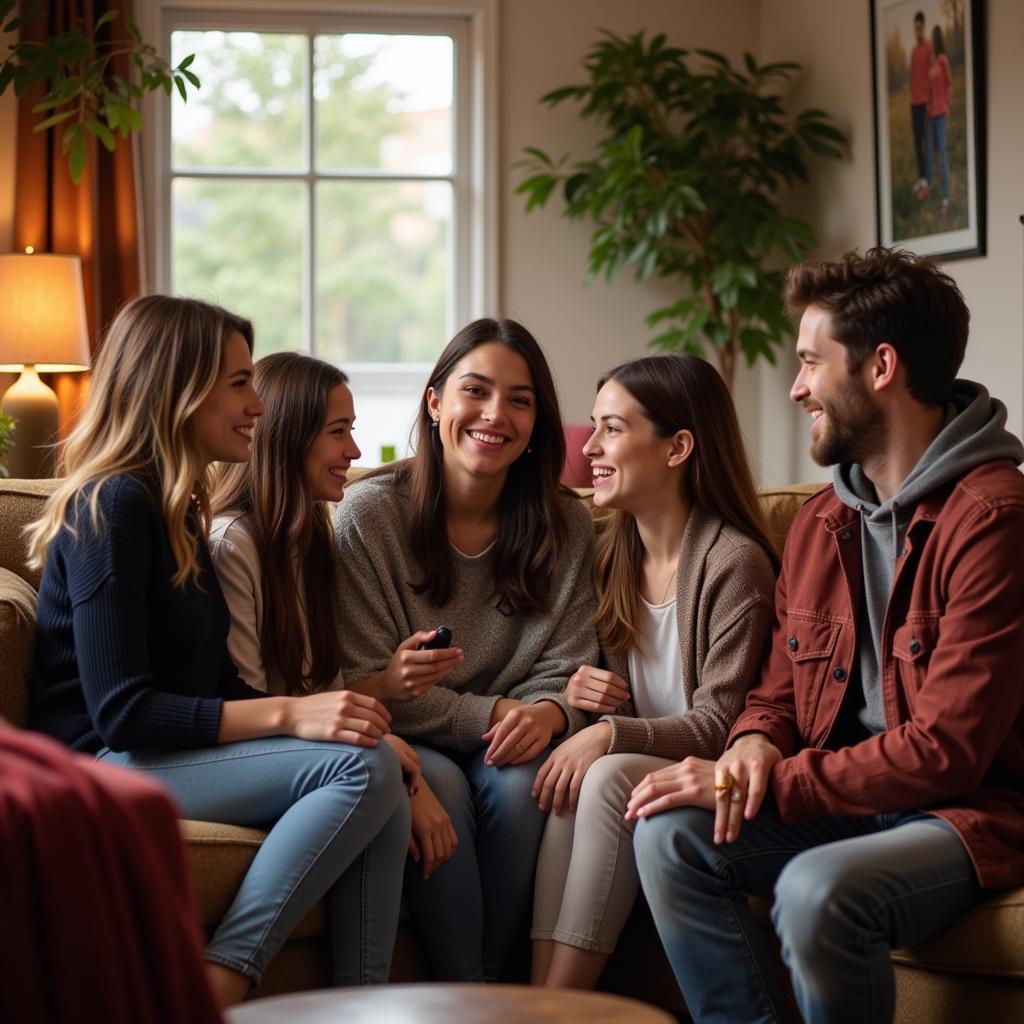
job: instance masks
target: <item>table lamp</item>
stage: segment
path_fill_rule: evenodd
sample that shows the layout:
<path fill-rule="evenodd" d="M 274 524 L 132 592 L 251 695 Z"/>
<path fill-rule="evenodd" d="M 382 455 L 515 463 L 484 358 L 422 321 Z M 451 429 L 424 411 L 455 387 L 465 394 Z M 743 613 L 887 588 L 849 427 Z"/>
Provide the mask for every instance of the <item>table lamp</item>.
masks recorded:
<path fill-rule="evenodd" d="M 39 378 L 39 372 L 83 371 L 89 368 L 90 360 L 81 264 L 77 256 L 32 253 L 31 247 L 24 253 L 0 254 L 0 371 L 20 372 L 20 377 L 0 399 L 0 408 L 15 419 L 14 445 L 6 460 L 9 475 L 14 478 L 36 478 L 53 476 L 55 469 L 54 445 L 58 434 L 58 403 L 56 393 Z"/>

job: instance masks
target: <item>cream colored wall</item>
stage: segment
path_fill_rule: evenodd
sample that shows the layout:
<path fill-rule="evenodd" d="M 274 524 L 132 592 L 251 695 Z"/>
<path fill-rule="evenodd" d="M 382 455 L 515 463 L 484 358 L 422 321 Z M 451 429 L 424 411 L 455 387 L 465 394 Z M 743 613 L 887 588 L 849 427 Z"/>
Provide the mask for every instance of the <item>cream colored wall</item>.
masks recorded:
<path fill-rule="evenodd" d="M 639 285 L 626 274 L 609 286 L 602 280 L 583 285 L 590 226 L 565 220 L 554 198 L 546 209 L 525 214 L 523 198 L 512 193 L 523 174 L 512 167 L 525 146 L 537 146 L 557 156 L 570 151 L 576 158 L 588 157 L 596 132 L 590 124 L 579 121 L 575 104 L 565 103 L 551 110 L 537 101 L 547 90 L 584 80 L 580 61 L 603 27 L 621 34 L 647 29 L 649 35 L 662 30 L 676 46 L 715 48 L 734 58 L 757 48 L 758 8 L 757 0 L 564 0 L 502 0 L 500 25 L 501 93 L 500 149 L 502 165 L 500 302 L 505 313 L 526 323 L 547 350 L 568 422 L 585 422 L 591 413 L 596 377 L 616 363 L 646 353 L 646 342 L 654 333 L 644 325 L 644 315 L 680 296 L 664 283 Z"/>
<path fill-rule="evenodd" d="M 962 375 L 981 381 L 1008 406 L 1009 430 L 1024 435 L 1024 229 L 1017 219 L 1024 210 L 1024 132 L 1021 127 L 1020 98 L 1024 93 L 1024 63 L 1019 54 L 1024 35 L 1024 5 L 1017 0 L 988 0 L 986 29 L 988 136 L 988 256 L 946 263 L 945 269 L 957 280 L 972 313 L 972 328 Z M 793 210 L 813 223 L 819 237 L 815 256 L 829 259 L 849 248 L 870 246 L 876 241 L 870 34 L 868 3 L 841 0 L 761 0 L 760 50 L 763 60 L 788 59 L 803 63 L 808 70 L 791 97 L 794 104 L 821 106 L 831 112 L 850 136 L 852 159 L 841 164 L 823 160 L 814 168 L 812 184 L 793 197 Z M 796 363 L 790 356 L 779 371 L 758 373 L 756 425 L 751 428 L 769 483 L 790 479 L 820 479 L 823 473 L 807 457 L 807 427 L 802 416 L 784 397 Z"/>

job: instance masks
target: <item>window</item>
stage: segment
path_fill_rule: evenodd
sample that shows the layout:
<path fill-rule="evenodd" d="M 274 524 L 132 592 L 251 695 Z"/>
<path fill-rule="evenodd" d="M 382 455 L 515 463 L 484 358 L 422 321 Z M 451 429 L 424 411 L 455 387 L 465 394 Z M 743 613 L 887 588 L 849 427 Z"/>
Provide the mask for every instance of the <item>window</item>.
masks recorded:
<path fill-rule="evenodd" d="M 162 40 L 174 63 L 190 52 L 203 87 L 185 103 L 176 95 L 164 105 L 153 159 L 156 167 L 157 283 L 164 290 L 210 299 L 251 318 L 256 326 L 257 356 L 280 350 L 307 351 L 343 367 L 352 379 L 364 465 L 377 464 L 386 445 L 402 456 L 426 372 L 453 331 L 494 303 L 487 275 L 471 270 L 484 259 L 482 147 L 472 145 L 471 129 L 481 121 L 481 87 L 474 85 L 474 8 L 489 9 L 489 3 L 469 0 L 466 17 L 390 17 L 329 13 L 343 5 L 326 5 L 324 14 L 170 7 L 163 11 Z"/>

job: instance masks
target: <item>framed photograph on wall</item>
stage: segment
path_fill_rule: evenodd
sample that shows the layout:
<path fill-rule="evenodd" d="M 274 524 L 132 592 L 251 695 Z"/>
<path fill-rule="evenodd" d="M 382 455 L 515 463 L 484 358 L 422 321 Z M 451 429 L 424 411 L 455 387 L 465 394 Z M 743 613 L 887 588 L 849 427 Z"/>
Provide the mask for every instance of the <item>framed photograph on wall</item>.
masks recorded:
<path fill-rule="evenodd" d="M 985 174 L 983 0 L 869 0 L 871 9 L 878 243 L 948 260 L 985 255 Z"/>

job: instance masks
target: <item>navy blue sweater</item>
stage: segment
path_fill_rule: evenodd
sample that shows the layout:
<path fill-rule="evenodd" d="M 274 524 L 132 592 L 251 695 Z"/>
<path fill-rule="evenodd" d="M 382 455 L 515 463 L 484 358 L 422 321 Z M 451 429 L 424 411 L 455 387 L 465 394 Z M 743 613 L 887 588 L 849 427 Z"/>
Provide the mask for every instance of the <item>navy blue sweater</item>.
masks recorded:
<path fill-rule="evenodd" d="M 38 601 L 36 647 L 31 688 L 30 725 L 83 752 L 95 752 L 105 745 L 115 751 L 168 750 L 216 746 L 223 700 L 266 696 L 242 682 L 226 650 L 230 616 L 204 541 L 199 543 L 200 579 L 177 588 L 171 581 L 177 568 L 158 500 L 139 477 L 121 476 L 109 479 L 100 490 L 101 527 L 94 531 L 84 494 L 79 501 L 80 514 L 72 515 L 79 537 L 63 529 L 48 550 Z"/>

